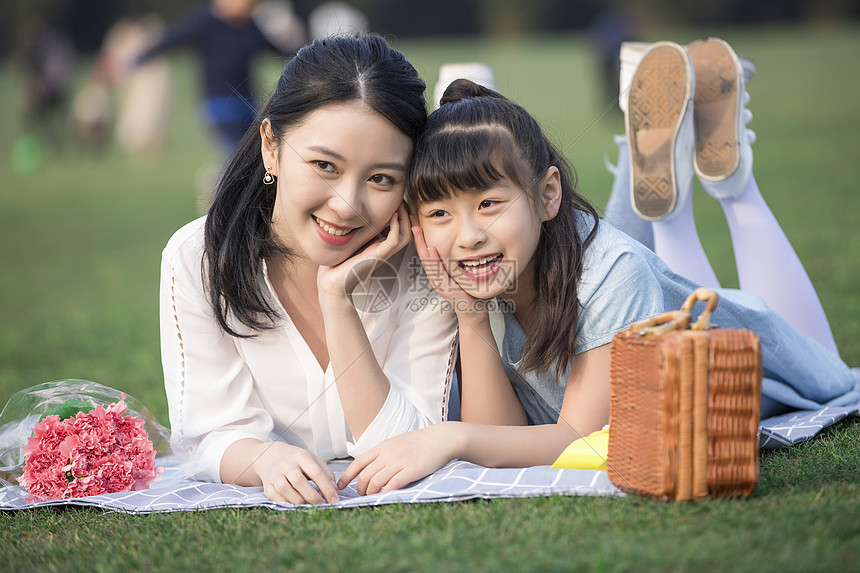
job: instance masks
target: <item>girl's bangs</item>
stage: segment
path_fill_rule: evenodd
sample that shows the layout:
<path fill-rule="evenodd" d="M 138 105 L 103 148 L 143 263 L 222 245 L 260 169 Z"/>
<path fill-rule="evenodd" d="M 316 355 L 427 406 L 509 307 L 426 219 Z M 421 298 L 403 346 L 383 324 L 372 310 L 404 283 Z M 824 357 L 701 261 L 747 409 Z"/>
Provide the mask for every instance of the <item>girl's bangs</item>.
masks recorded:
<path fill-rule="evenodd" d="M 419 204 L 448 198 L 463 192 L 470 193 L 481 192 L 491 187 L 506 176 L 517 182 L 521 179 L 520 166 L 516 165 L 518 154 L 508 132 L 500 126 L 487 125 L 464 127 L 444 127 L 418 143 L 412 159 L 410 179 L 406 196 L 411 204 Z"/>

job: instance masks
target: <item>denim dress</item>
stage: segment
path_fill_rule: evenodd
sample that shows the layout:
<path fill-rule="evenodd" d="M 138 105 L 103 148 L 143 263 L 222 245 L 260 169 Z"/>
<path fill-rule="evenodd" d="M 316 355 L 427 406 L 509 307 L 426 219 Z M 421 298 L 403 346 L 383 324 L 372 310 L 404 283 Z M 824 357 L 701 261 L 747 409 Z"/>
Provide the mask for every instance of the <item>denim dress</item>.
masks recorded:
<path fill-rule="evenodd" d="M 576 354 L 607 344 L 614 336 L 636 322 L 670 310 L 678 310 L 689 295 L 700 285 L 674 272 L 653 252 L 606 222 L 600 221 L 596 236 L 586 251 L 578 295 L 581 307 L 574 336 Z M 763 370 L 762 399 L 762 418 L 793 410 L 847 405 L 860 401 L 850 368 L 837 356 L 800 332 L 769 308 L 759 296 L 733 289 L 716 289 L 720 302 L 711 317 L 710 325 L 723 328 L 746 328 L 758 334 L 761 342 Z M 500 304 L 490 314 L 491 325 L 507 374 L 526 412 L 529 424 L 557 423 L 570 370 L 558 381 L 553 370 L 540 372 L 522 372 L 518 370 L 527 336 L 515 317 Z M 578 231 L 583 238 L 591 228 L 593 220 L 579 212 Z M 700 301 L 693 309 L 694 320 L 705 306 Z"/>

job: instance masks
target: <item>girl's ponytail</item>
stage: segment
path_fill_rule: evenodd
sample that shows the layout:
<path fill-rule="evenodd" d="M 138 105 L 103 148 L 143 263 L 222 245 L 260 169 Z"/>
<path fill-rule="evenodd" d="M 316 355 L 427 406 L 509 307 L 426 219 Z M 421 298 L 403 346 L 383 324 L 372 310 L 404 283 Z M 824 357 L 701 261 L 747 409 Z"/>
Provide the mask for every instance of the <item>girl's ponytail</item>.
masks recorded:
<path fill-rule="evenodd" d="M 469 80 L 461 78 L 453 81 L 445 90 L 440 101 L 440 106 L 449 103 L 453 103 L 465 99 L 475 97 L 489 97 L 505 99 L 501 94 L 491 89 Z"/>

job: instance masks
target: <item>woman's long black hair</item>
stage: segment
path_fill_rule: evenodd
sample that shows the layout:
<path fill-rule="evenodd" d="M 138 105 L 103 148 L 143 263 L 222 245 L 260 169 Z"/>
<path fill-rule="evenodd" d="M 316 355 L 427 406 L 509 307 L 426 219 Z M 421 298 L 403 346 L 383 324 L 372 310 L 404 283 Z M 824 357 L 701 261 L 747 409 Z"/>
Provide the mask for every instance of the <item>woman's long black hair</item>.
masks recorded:
<path fill-rule="evenodd" d="M 552 165 L 560 171 L 562 197 L 558 215 L 542 224 L 542 232 L 533 258 L 534 318 L 525 345 L 521 368 L 525 371 L 544 371 L 555 369 L 556 376 L 562 376 L 574 359 L 576 325 L 580 309 L 577 295 L 585 250 L 595 235 L 599 218 L 593 206 L 575 191 L 576 183 L 575 171 L 553 144 L 546 138 L 538 123 L 525 109 L 496 92 L 463 79 L 452 82 L 442 97 L 440 108 L 431 114 L 426 127 L 415 143 L 407 186 L 407 198 L 412 205 L 447 198 L 459 192 L 483 192 L 505 176 L 524 189 L 529 200 L 537 211 L 543 208 L 538 184 Z M 594 221 L 583 239 L 577 229 L 577 211 Z"/>
<path fill-rule="evenodd" d="M 280 143 L 286 131 L 297 125 L 313 111 L 329 104 L 362 101 L 413 140 L 426 123 L 425 84 L 403 54 L 389 46 L 383 38 L 374 34 L 364 34 L 352 37 L 341 36 L 318 40 L 304 47 L 287 63 L 273 93 L 227 165 L 217 187 L 214 200 L 205 223 L 204 281 L 211 306 L 221 329 L 233 336 L 249 336 L 236 331 L 227 317 L 233 317 L 254 332 L 276 326 L 279 316 L 265 288 L 263 277 L 263 259 L 276 253 L 290 258 L 294 254 L 274 239 L 271 228 L 276 185 L 264 185 L 262 179 L 267 170 L 262 161 L 260 130 L 261 122 L 268 117 L 275 141 Z"/>

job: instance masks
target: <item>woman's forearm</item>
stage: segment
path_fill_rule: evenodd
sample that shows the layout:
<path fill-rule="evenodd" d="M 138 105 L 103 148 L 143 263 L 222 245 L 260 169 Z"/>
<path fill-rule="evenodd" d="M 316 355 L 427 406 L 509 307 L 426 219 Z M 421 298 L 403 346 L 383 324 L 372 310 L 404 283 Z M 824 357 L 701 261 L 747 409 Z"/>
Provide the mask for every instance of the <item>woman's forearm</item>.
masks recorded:
<path fill-rule="evenodd" d="M 329 352 L 329 356 L 345 418 L 355 439 L 359 438 L 374 420 L 388 397 L 390 384 L 384 372 L 378 363 L 363 325 L 351 301 L 347 296 L 340 300 L 321 302 L 326 328 L 326 341 Z"/>
<path fill-rule="evenodd" d="M 229 446 L 223 454 L 220 466 L 220 474 L 222 483 L 229 483 L 244 486 L 258 486 L 263 483 L 254 469 L 253 464 L 261 455 L 267 444 L 259 440 L 251 438 L 238 440 Z"/>

